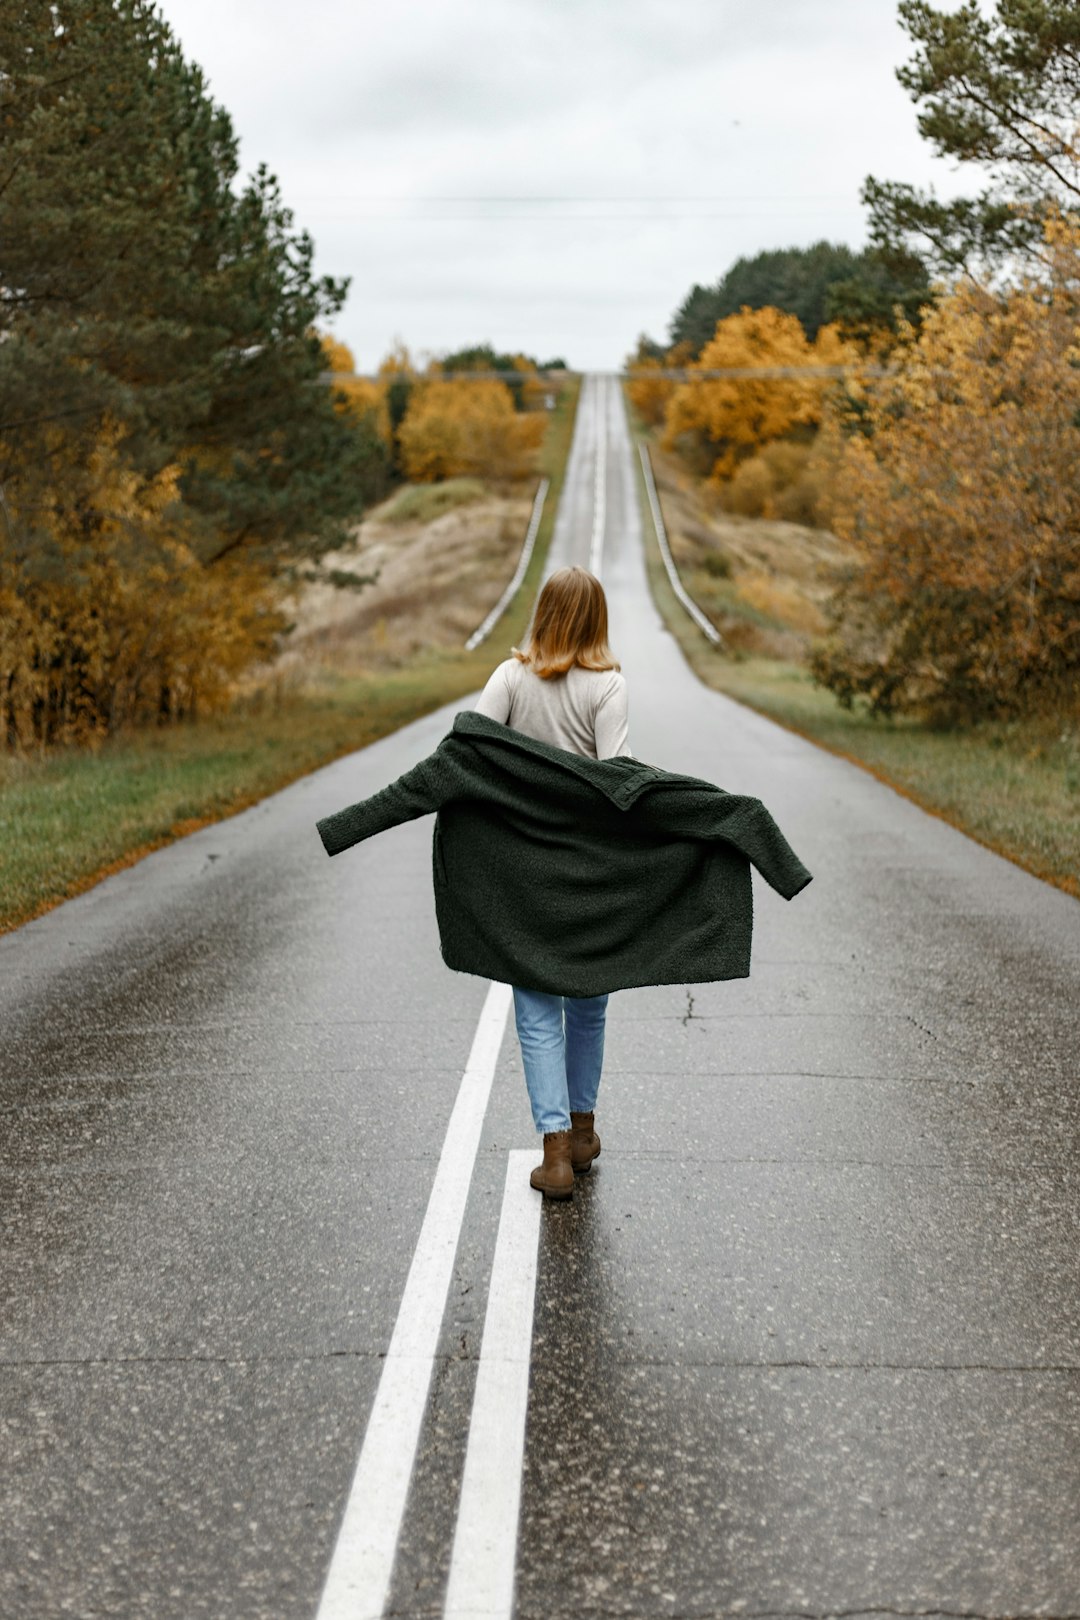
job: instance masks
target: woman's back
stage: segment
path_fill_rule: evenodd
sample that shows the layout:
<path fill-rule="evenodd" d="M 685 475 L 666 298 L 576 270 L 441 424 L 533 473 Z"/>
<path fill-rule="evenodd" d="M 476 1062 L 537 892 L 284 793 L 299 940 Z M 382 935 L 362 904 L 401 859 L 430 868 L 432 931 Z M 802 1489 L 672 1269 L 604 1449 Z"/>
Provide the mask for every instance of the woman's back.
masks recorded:
<path fill-rule="evenodd" d="M 629 755 L 626 680 L 619 670 L 590 670 L 575 664 L 564 673 L 544 680 L 520 660 L 510 656 L 494 670 L 476 704 L 476 711 L 538 740 L 596 759 Z"/>
<path fill-rule="evenodd" d="M 526 649 L 517 649 L 493 671 L 476 706 L 477 712 L 535 740 L 597 760 L 631 755 L 628 743 L 626 683 L 608 643 L 606 598 L 600 580 L 578 565 L 557 569 L 540 589 Z M 528 963 L 522 964 L 524 983 L 513 983 L 516 1020 L 534 1122 L 544 1138 L 544 1162 L 530 1173 L 530 1183 L 546 1197 L 571 1197 L 575 1174 L 589 1171 L 601 1147 L 594 1126 L 594 1107 L 602 1064 L 607 994 L 579 997 L 530 988 Z"/>

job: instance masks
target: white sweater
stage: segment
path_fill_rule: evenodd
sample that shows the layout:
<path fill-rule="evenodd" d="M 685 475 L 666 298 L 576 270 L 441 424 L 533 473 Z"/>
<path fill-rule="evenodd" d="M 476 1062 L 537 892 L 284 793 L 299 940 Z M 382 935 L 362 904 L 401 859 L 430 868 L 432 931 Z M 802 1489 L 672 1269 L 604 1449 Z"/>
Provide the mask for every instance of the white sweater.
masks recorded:
<path fill-rule="evenodd" d="M 536 739 L 595 759 L 621 755 L 633 757 L 628 744 L 628 710 L 625 678 L 619 670 L 593 671 L 574 665 L 563 675 L 543 680 L 517 658 L 509 657 L 495 668 L 474 707 L 475 711 Z"/>

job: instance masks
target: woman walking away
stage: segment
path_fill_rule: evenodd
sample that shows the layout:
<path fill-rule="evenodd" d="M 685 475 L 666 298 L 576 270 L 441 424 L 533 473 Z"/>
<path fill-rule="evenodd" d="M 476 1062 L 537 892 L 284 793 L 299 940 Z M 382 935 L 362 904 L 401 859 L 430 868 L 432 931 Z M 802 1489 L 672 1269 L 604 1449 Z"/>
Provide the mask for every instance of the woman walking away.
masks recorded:
<path fill-rule="evenodd" d="M 554 572 L 541 589 L 526 650 L 517 649 L 493 671 L 474 710 L 536 739 L 593 759 L 632 755 L 628 745 L 626 681 L 609 647 L 607 603 L 601 582 L 583 568 L 574 565 Z M 608 994 L 576 998 L 513 985 L 515 1017 L 534 1125 L 543 1136 L 544 1159 L 531 1175 L 531 1184 L 548 1198 L 564 1199 L 572 1196 L 575 1173 L 588 1173 L 601 1149 L 593 1122 L 602 1065 Z"/>
<path fill-rule="evenodd" d="M 788 901 L 813 880 L 761 800 L 635 758 L 628 749 L 625 680 L 607 645 L 607 606 L 600 583 L 575 566 L 555 573 L 541 590 L 527 649 L 517 650 L 490 675 L 476 710 L 461 710 L 435 750 L 382 790 L 317 820 L 325 852 L 332 857 L 385 830 L 434 811 L 432 878 L 441 954 L 447 967 L 511 986 L 533 1119 L 544 1140 L 544 1159 L 531 1181 L 548 1198 L 572 1195 L 575 1171 L 588 1171 L 601 1149 L 593 1118 L 602 1065 L 607 1001 L 611 991 L 645 985 L 694 984 L 749 976 L 753 927 L 752 866 Z"/>

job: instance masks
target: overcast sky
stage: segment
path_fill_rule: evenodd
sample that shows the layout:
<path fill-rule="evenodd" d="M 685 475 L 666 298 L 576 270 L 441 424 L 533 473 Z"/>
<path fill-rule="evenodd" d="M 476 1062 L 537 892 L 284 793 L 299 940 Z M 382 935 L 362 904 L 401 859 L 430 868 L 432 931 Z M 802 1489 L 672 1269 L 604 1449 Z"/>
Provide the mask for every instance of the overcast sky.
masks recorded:
<path fill-rule="evenodd" d="M 893 73 L 912 54 L 892 0 L 164 0 L 161 9 L 235 122 L 245 169 L 264 161 L 280 177 L 286 202 L 315 239 L 319 271 L 353 278 L 348 303 L 334 326 L 363 371 L 372 370 L 398 336 L 421 357 L 480 341 L 585 368 L 617 368 L 643 330 L 662 339 L 674 310 L 694 282 L 713 283 L 738 255 L 826 239 L 862 246 L 867 236 L 858 190 L 865 175 L 934 184 L 946 196 L 968 188 L 917 136 L 914 108 Z"/>

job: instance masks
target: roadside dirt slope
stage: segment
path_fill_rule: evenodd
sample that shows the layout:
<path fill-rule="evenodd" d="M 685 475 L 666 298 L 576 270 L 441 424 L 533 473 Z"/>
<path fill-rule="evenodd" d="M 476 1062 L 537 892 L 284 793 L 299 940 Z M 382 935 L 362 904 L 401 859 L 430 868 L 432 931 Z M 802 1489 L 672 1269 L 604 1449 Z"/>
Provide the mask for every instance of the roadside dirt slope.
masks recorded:
<path fill-rule="evenodd" d="M 479 494 L 431 519 L 400 517 L 402 490 L 370 512 L 358 529 L 358 548 L 330 556 L 329 566 L 357 575 L 378 571 L 378 581 L 357 592 L 325 586 L 306 586 L 294 612 L 296 626 L 287 660 L 318 661 L 351 670 L 396 666 L 431 646 L 461 646 L 495 603 L 514 573 L 529 520 L 534 490 L 531 484 L 506 492 L 479 487 Z"/>
<path fill-rule="evenodd" d="M 650 453 L 672 553 L 686 589 L 718 626 L 730 650 L 798 660 L 804 657 L 810 642 L 825 630 L 824 604 L 834 588 L 836 570 L 846 554 L 838 538 L 830 532 L 785 521 L 746 517 L 721 511 L 710 499 L 708 490 L 672 457 L 650 444 Z"/>

